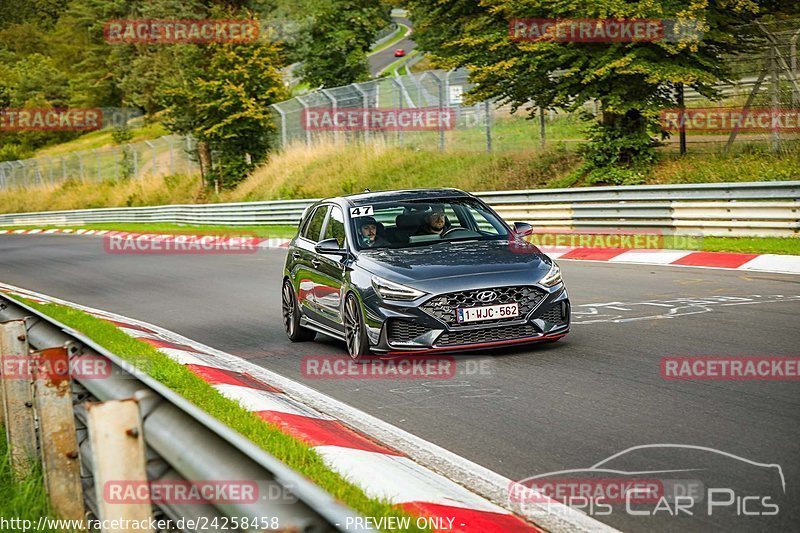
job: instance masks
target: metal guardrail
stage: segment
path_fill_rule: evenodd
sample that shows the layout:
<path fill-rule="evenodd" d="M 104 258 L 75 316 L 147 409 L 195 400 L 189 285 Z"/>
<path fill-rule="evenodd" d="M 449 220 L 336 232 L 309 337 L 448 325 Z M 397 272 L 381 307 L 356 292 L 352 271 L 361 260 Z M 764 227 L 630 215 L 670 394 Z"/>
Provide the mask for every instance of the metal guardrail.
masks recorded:
<path fill-rule="evenodd" d="M 708 235 L 744 235 L 787 236 L 797 234 L 800 229 L 800 181 L 769 182 L 721 183 L 550 189 L 480 192 L 475 194 L 494 207 L 506 220 L 529 222 L 535 226 L 556 227 L 567 229 L 596 228 L 655 228 L 664 233 L 698 232 Z M 305 209 L 316 199 L 218 204 L 172 205 L 149 207 L 115 208 L 11 214 L 0 214 L 0 226 L 59 225 L 70 226 L 101 223 L 133 223 L 160 222 L 197 225 L 253 226 L 258 225 L 296 225 Z"/>
<path fill-rule="evenodd" d="M 180 518 L 195 520 L 206 518 L 210 522 L 215 517 L 249 517 L 252 521 L 262 517 L 277 517 L 282 530 L 312 533 L 344 530 L 344 524 L 358 524 L 355 512 L 342 505 L 327 493 L 277 459 L 184 398 L 78 332 L 70 329 L 24 304 L 0 295 L 0 322 L 24 319 L 30 347 L 37 349 L 67 346 L 71 364 L 80 365 L 82 357 L 94 362 L 101 358 L 109 362 L 112 370 L 102 379 L 73 376 L 73 395 L 75 399 L 78 433 L 84 437 L 80 443 L 80 453 L 87 507 L 98 517 L 92 474 L 93 466 L 86 431 L 84 401 L 106 401 L 137 398 L 141 410 L 144 441 L 146 445 L 148 480 L 191 481 L 244 480 L 256 481 L 262 494 L 292 494 L 293 498 L 260 497 L 254 502 L 178 505 L 168 502 L 156 504 L 157 516 L 171 518 L 176 524 Z"/>

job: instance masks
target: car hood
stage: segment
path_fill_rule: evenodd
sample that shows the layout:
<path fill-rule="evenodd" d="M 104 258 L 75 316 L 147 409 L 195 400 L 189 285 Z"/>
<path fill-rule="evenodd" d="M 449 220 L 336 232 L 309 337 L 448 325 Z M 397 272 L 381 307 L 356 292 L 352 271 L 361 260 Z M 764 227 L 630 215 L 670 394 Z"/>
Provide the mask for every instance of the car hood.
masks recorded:
<path fill-rule="evenodd" d="M 358 266 L 372 273 L 402 283 L 413 283 L 414 286 L 422 288 L 430 281 L 436 280 L 439 285 L 446 280 L 456 284 L 460 279 L 472 284 L 467 278 L 481 277 L 484 285 L 488 278 L 495 276 L 502 276 L 503 280 L 511 284 L 536 282 L 548 272 L 552 262 L 535 247 L 530 245 L 517 246 L 506 240 L 474 241 L 453 242 L 400 249 L 363 250 L 358 256 Z"/>

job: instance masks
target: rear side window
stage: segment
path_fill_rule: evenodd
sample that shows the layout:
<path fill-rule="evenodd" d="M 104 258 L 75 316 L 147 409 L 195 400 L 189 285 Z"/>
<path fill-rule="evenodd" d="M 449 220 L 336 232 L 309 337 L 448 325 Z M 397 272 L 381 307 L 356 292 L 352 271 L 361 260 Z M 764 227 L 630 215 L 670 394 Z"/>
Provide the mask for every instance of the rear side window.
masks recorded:
<path fill-rule="evenodd" d="M 317 208 L 306 225 L 301 236 L 313 242 L 318 242 L 323 225 L 329 206 L 325 205 Z"/>
<path fill-rule="evenodd" d="M 340 208 L 334 205 L 331 209 L 324 235 L 322 240 L 331 238 L 335 238 L 339 244 L 340 248 L 344 248 L 345 238 L 345 228 L 343 214 Z"/>

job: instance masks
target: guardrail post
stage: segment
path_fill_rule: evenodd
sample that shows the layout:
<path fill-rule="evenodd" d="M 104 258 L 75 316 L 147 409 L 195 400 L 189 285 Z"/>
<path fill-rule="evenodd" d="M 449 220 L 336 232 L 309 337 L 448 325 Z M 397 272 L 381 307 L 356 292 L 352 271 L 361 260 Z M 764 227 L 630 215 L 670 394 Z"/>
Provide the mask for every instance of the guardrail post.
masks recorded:
<path fill-rule="evenodd" d="M 135 486 L 147 483 L 145 451 L 138 401 L 133 400 L 99 402 L 87 404 L 87 424 L 94 468 L 94 479 L 98 512 L 100 520 L 134 520 L 143 525 L 147 524 L 151 516 L 151 502 L 126 502 L 114 503 L 110 491 L 117 483 L 120 487 Z M 104 529 L 102 533 L 126 533 L 132 531 L 144 533 L 152 533 L 150 527 L 140 529 Z"/>
<path fill-rule="evenodd" d="M 78 458 L 79 450 L 73 410 L 69 358 L 66 346 L 42 350 L 35 354 L 34 395 L 36 414 L 38 420 L 42 462 L 46 489 L 53 509 L 58 517 L 67 520 L 81 520 L 84 515 L 80 469 Z"/>
<path fill-rule="evenodd" d="M 28 475 L 32 470 L 37 451 L 31 382 L 31 359 L 24 320 L 15 320 L 0 324 L 0 360 L 2 371 L 3 405 L 6 434 L 10 452 L 12 468 L 16 477 L 22 478 Z"/>

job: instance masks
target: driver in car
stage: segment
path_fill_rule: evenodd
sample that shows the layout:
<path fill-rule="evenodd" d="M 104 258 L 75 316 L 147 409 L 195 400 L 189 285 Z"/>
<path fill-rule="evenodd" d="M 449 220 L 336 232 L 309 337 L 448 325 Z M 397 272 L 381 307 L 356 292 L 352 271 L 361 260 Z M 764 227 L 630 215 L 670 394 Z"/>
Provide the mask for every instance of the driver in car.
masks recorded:
<path fill-rule="evenodd" d="M 436 234 L 440 235 L 447 230 L 446 223 L 444 206 L 440 204 L 431 205 L 424 217 L 420 227 L 416 233 L 416 235 L 431 235 Z"/>
<path fill-rule="evenodd" d="M 389 242 L 382 237 L 377 235 L 378 223 L 373 217 L 362 217 L 359 222 L 361 245 L 362 247 L 371 248 L 384 246 L 388 246 Z"/>

